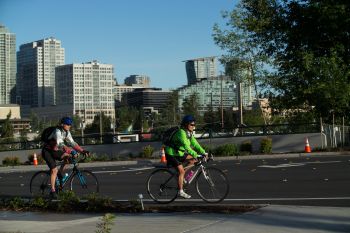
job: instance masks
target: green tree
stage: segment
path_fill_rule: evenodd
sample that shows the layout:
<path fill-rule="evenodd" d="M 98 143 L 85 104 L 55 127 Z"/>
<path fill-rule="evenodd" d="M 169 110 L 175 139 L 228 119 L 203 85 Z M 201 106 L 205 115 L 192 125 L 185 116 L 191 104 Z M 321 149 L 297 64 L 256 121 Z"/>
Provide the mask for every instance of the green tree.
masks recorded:
<path fill-rule="evenodd" d="M 249 35 L 250 39 L 260 45 L 259 50 L 260 55 L 272 57 L 273 61 L 274 74 L 264 80 L 265 84 L 273 88 L 265 92 L 271 96 L 271 106 L 280 110 L 291 109 L 312 112 L 330 121 L 333 113 L 337 116 L 346 116 L 349 120 L 350 102 L 349 86 L 350 82 L 350 52 L 350 19 L 349 15 L 350 9 L 350 1 L 340 0 L 292 0 L 288 1 L 270 0 L 253 1 L 249 0 L 242 0 L 236 11 L 241 12 L 242 20 L 242 30 Z"/>
<path fill-rule="evenodd" d="M 138 115 L 139 115 L 139 111 L 136 108 L 124 106 L 125 107 L 118 108 L 116 111 L 116 117 L 117 129 L 119 132 L 123 132 L 125 131 L 131 126 L 133 127 L 134 124 Z"/>
<path fill-rule="evenodd" d="M 101 116 L 100 114 L 95 115 L 92 124 L 91 124 L 86 127 L 85 132 L 86 134 L 93 133 L 100 133 L 100 126 L 102 122 L 102 135 L 108 132 L 111 132 L 110 126 L 111 124 L 111 117 L 107 116 L 102 112 Z M 101 123 L 100 121 L 100 117 L 101 117 L 102 121 Z"/>
<path fill-rule="evenodd" d="M 5 120 L 3 124 L 2 123 L 1 138 L 13 138 L 14 134 L 14 129 L 10 121 L 11 115 L 12 115 L 11 110 L 7 115 Z"/>
<path fill-rule="evenodd" d="M 252 20 L 246 17 L 246 11 L 244 7 L 244 0 L 231 12 L 227 11 L 223 12 L 223 18 L 227 20 L 226 26 L 222 28 L 217 24 L 215 24 L 213 30 L 213 37 L 215 42 L 225 53 L 220 60 L 225 66 L 226 75 L 233 77 L 237 83 L 243 83 L 243 85 L 254 85 L 257 99 L 259 98 L 260 94 L 260 88 L 264 88 L 265 80 L 269 72 L 269 67 L 271 67 L 273 61 L 262 52 L 261 42 L 253 37 L 251 32 L 247 26 L 247 21 Z M 262 107 L 260 106 L 262 116 L 264 117 Z M 266 125 L 267 119 L 264 119 Z"/>
<path fill-rule="evenodd" d="M 199 113 L 198 108 L 199 110 L 199 105 L 198 98 L 199 98 L 197 93 L 195 93 L 191 95 L 184 99 L 183 106 L 183 115 L 191 115 L 195 117 L 197 124 L 201 124 L 202 122 L 202 118 Z"/>
<path fill-rule="evenodd" d="M 156 126 L 160 126 L 177 125 L 180 120 L 180 114 L 178 100 L 178 93 L 177 91 L 173 91 L 170 95 L 164 109 L 161 113 L 160 115 L 161 115 L 158 122 L 157 121 L 158 125 Z"/>

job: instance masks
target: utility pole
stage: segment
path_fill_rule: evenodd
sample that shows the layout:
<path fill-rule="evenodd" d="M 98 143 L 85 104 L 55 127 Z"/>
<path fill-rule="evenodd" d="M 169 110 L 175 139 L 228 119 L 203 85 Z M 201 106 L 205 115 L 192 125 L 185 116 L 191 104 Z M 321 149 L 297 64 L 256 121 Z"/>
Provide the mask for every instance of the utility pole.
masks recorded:
<path fill-rule="evenodd" d="M 242 132 L 243 120 L 243 112 L 242 89 L 242 84 L 243 83 L 239 82 L 237 87 L 238 97 L 238 126 L 240 130 L 240 134 L 242 135 L 243 131 Z"/>
<path fill-rule="evenodd" d="M 104 143 L 103 142 L 102 133 L 102 115 L 101 104 L 100 106 L 100 120 L 99 118 L 100 124 L 100 144 Z"/>
<path fill-rule="evenodd" d="M 224 123 L 223 108 L 223 76 L 221 73 L 221 126 L 223 132 L 224 129 Z"/>

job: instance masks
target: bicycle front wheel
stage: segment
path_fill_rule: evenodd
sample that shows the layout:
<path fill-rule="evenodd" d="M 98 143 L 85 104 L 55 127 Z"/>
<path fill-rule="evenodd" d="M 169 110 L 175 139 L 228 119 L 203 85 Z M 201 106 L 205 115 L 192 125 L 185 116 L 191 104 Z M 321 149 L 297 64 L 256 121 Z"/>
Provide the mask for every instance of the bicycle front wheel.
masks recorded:
<path fill-rule="evenodd" d="M 47 171 L 37 171 L 32 177 L 30 183 L 30 192 L 32 195 L 33 196 L 48 196 L 51 190 L 50 173 Z"/>
<path fill-rule="evenodd" d="M 167 169 L 157 169 L 151 173 L 147 181 L 147 191 L 149 195 L 155 202 L 164 204 L 169 203 L 176 199 L 178 191 L 177 178 L 177 177 L 174 173 Z"/>
<path fill-rule="evenodd" d="M 77 196 L 81 198 L 93 193 L 98 193 L 99 191 L 99 183 L 96 177 L 91 171 L 86 170 L 76 171 L 75 173 L 71 179 L 70 184 L 70 190 L 74 192 Z"/>
<path fill-rule="evenodd" d="M 225 174 L 221 170 L 214 167 L 207 167 L 197 176 L 196 183 L 196 188 L 197 192 L 201 198 L 205 201 L 209 203 L 216 203 L 220 202 L 225 199 L 228 194 L 229 190 L 229 183 Z"/>

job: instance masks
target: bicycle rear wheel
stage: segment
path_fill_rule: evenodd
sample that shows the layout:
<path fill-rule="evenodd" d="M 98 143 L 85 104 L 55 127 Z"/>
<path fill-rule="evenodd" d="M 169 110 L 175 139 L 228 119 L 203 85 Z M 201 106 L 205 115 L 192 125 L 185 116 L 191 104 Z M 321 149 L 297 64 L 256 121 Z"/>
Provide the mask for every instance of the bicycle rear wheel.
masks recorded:
<path fill-rule="evenodd" d="M 216 203 L 220 202 L 225 199 L 229 191 L 229 183 L 225 174 L 219 169 L 212 167 L 206 167 L 204 170 L 204 174 L 201 170 L 201 173 L 197 176 L 196 183 L 196 188 L 197 192 L 201 198 L 205 201 L 209 203 Z"/>
<path fill-rule="evenodd" d="M 99 191 L 99 183 L 96 177 L 91 171 L 85 170 L 80 170 L 82 171 L 77 171 L 73 176 L 70 181 L 70 190 L 74 192 L 77 196 L 81 198 L 93 193 L 98 193 Z"/>
<path fill-rule="evenodd" d="M 147 181 L 147 191 L 149 195 L 155 202 L 164 204 L 169 203 L 176 199 L 178 191 L 177 178 L 176 174 L 167 169 L 157 169 L 151 173 Z"/>
<path fill-rule="evenodd" d="M 32 177 L 30 183 L 30 192 L 32 195 L 33 196 L 48 196 L 51 190 L 50 173 L 47 171 L 37 171 Z"/>

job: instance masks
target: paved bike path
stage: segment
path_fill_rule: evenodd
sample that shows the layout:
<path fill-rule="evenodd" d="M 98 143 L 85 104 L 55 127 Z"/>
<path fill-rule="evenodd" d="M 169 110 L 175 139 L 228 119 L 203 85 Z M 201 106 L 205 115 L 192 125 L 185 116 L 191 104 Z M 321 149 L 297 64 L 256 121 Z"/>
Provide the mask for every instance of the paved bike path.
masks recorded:
<path fill-rule="evenodd" d="M 165 233 L 191 232 L 198 233 L 209 233 L 213 232 L 228 233 L 255 233 L 267 232 L 271 233 L 284 232 L 301 232 L 305 233 L 312 232 L 350 232 L 350 207 L 318 207 L 294 206 L 270 205 L 251 212 L 240 214 L 223 214 L 193 213 L 189 212 L 183 213 L 165 213 L 123 214 L 115 213 L 116 217 L 111 232 L 126 233 Z M 71 214 L 20 212 L 14 212 L 2 211 L 0 214 L 0 232 L 24 232 L 29 233 L 38 232 L 48 232 L 82 233 L 93 232 L 97 231 L 96 224 L 101 222 L 101 218 L 104 214 Z"/>

